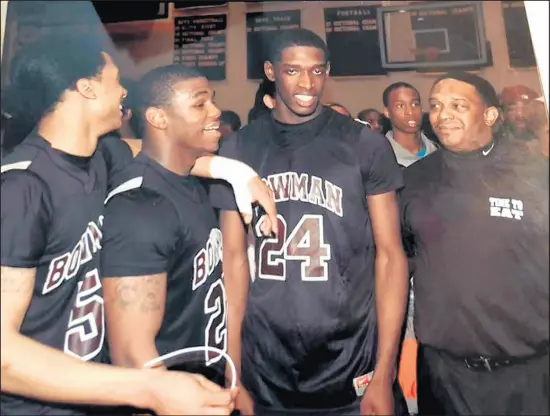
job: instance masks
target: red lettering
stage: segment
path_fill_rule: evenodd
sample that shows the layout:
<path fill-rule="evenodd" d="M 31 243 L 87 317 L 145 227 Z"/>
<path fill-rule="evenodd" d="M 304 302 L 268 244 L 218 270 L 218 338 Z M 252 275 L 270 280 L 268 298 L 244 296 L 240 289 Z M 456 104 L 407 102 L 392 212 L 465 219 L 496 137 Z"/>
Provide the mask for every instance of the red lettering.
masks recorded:
<path fill-rule="evenodd" d="M 206 279 L 207 275 L 206 253 L 206 249 L 201 249 L 194 259 L 194 275 L 192 289 L 194 290 L 204 283 Z"/>
<path fill-rule="evenodd" d="M 44 285 L 42 294 L 46 294 L 58 287 L 59 287 L 64 280 L 65 276 L 65 269 L 71 254 L 66 253 L 65 254 L 51 261 L 49 268 L 48 275 L 46 281 Z"/>

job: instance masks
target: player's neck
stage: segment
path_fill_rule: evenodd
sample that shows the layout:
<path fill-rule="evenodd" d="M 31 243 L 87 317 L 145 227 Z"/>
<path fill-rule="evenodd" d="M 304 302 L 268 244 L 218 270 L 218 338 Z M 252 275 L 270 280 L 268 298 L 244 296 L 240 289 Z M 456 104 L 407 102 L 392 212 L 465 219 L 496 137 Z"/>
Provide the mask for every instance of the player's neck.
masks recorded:
<path fill-rule="evenodd" d="M 92 123 L 84 117 L 78 110 L 73 109 L 69 112 L 59 108 L 54 111 L 45 117 L 39 122 L 37 131 L 39 135 L 47 141 L 53 148 L 74 156 L 89 157 L 96 151 L 99 135 L 92 127 Z"/>
<path fill-rule="evenodd" d="M 274 116 L 275 120 L 281 123 L 286 124 L 296 125 L 305 123 L 316 118 L 323 111 L 323 107 L 320 103 L 313 113 L 308 116 L 299 116 L 295 114 L 280 101 L 275 107 L 272 111 Z"/>
<path fill-rule="evenodd" d="M 149 140 L 144 140 L 143 143 L 142 152 L 150 158 L 166 169 L 178 175 L 183 176 L 188 176 L 196 161 L 197 157 L 191 152 L 179 147 L 170 146 L 165 143 L 160 146 Z"/>
<path fill-rule="evenodd" d="M 400 145 L 407 150 L 412 153 L 417 153 L 421 151 L 423 147 L 423 143 L 421 137 L 421 132 L 419 131 L 415 133 L 409 133 L 398 130 L 399 129 L 393 129 L 393 139 Z"/>

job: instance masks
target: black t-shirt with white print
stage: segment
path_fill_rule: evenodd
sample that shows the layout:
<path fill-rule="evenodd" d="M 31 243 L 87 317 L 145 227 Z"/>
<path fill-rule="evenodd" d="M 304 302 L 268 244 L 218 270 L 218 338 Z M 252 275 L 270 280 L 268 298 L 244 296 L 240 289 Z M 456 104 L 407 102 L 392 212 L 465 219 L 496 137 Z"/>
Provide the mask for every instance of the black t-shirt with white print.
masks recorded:
<path fill-rule="evenodd" d="M 442 149 L 418 161 L 404 171 L 405 186 L 400 195 L 404 232 L 414 243 L 415 259 L 415 330 L 419 342 L 444 350 L 461 357 L 474 356 L 519 356 L 532 354 L 541 343 L 548 340 L 549 303 L 548 180 L 548 161 L 522 153 L 510 141 L 496 141 L 479 151 L 461 155 Z"/>

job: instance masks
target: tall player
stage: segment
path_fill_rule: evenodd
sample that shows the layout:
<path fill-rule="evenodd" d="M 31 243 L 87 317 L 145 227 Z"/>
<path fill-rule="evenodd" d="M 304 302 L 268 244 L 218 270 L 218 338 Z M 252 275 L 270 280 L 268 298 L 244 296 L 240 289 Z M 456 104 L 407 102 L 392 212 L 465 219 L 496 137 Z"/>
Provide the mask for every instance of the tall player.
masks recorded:
<path fill-rule="evenodd" d="M 220 111 L 213 102 L 213 93 L 206 78 L 197 71 L 176 64 L 153 69 L 138 82 L 137 108 L 143 142 L 143 150 L 128 167 L 113 179 L 113 189 L 106 201 L 101 271 L 106 303 L 109 349 L 113 363 L 129 367 L 142 367 L 144 363 L 161 355 L 186 347 L 209 346 L 225 351 L 227 346 L 226 327 L 226 299 L 221 267 L 221 234 L 214 211 L 200 182 L 189 174 L 199 156 L 216 152 L 220 138 Z M 225 365 L 218 355 L 206 350 L 203 354 L 207 366 Z M 249 167 L 248 175 L 255 174 Z"/>
<path fill-rule="evenodd" d="M 251 396 L 245 395 L 237 406 L 247 414 L 252 411 L 250 396 L 257 414 L 280 414 L 284 412 L 331 414 L 398 414 L 407 410 L 401 394 L 394 403 L 395 368 L 408 291 L 407 264 L 402 246 L 395 191 L 402 186 L 401 173 L 388 140 L 359 123 L 323 107 L 320 101 L 329 68 L 326 45 L 318 36 L 308 30 L 292 30 L 284 33 L 274 41 L 265 69 L 266 76 L 276 84 L 276 103 L 272 115 L 250 124 L 222 143 L 221 154 L 248 162 L 272 186 L 279 214 L 279 231 L 276 237 L 256 240 L 257 274 L 249 288 L 245 231 L 229 190 L 221 185 L 212 186 L 211 197 L 214 206 L 221 208 L 221 225 L 224 249 L 224 271 L 228 304 L 229 351 L 240 366 L 242 383 Z"/>
<path fill-rule="evenodd" d="M 151 409 L 160 414 L 229 413 L 234 395 L 220 389 L 203 378 L 192 375 L 129 370 L 88 363 L 101 361 L 104 331 L 104 313 L 98 269 L 104 199 L 107 193 L 107 175 L 117 170 L 131 158 L 131 152 L 119 141 L 106 139 L 98 145 L 98 137 L 121 126 L 121 107 L 126 92 L 120 84 L 118 68 L 99 46 L 85 39 L 45 38 L 22 50 L 13 62 L 11 86 L 18 92 L 20 113 L 14 116 L 26 116 L 38 122 L 35 131 L 4 160 L 2 165 L 1 254 L 1 321 L 2 349 L 1 398 L 2 414 L 80 414 L 85 412 L 84 404 L 107 405 L 127 405 Z"/>

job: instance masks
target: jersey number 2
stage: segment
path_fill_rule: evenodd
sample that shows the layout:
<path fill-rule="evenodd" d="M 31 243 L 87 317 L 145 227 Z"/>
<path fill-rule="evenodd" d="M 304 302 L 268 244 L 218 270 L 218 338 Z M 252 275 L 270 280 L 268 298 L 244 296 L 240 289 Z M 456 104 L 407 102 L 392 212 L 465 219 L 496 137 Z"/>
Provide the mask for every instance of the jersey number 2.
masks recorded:
<path fill-rule="evenodd" d="M 322 215 L 305 214 L 287 237 L 287 223 L 283 216 L 278 215 L 278 237 L 268 238 L 261 242 L 259 251 L 258 277 L 262 279 L 285 281 L 287 260 L 296 260 L 301 262 L 301 279 L 305 281 L 328 281 L 328 262 L 331 258 L 331 246 L 324 242 L 324 219 Z"/>
<path fill-rule="evenodd" d="M 205 329 L 205 342 L 206 346 L 214 347 L 225 352 L 227 348 L 226 308 L 226 294 L 224 285 L 222 279 L 217 279 L 210 287 L 205 298 L 204 305 L 204 313 L 210 316 Z M 206 366 L 208 366 L 219 361 L 222 357 L 214 352 L 206 350 L 205 355 Z"/>
<path fill-rule="evenodd" d="M 82 360 L 87 361 L 93 358 L 101 351 L 104 340 L 105 327 L 104 322 L 104 304 L 101 295 L 97 293 L 101 289 L 101 285 L 97 269 L 94 269 L 87 273 L 82 281 L 78 283 L 78 289 L 75 304 L 70 313 L 68 328 L 66 332 L 64 344 L 64 352 Z"/>

